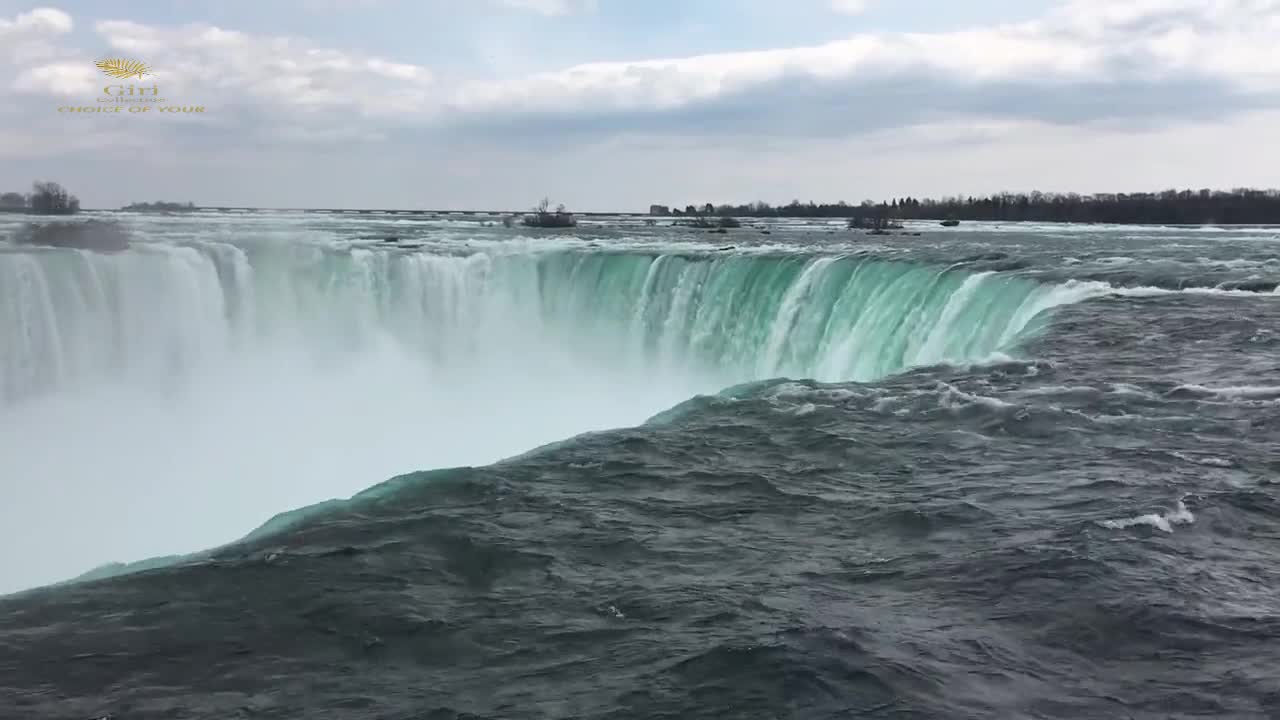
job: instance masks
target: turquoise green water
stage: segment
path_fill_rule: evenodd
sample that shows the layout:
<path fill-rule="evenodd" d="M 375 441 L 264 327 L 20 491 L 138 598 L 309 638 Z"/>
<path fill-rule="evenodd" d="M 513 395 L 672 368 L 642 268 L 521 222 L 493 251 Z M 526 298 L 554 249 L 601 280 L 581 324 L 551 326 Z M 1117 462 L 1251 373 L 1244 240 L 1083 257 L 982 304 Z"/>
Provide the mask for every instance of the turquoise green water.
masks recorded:
<path fill-rule="evenodd" d="M 859 257 L 645 254 L 573 250 L 456 255 L 237 246 L 211 243 L 196 247 L 155 246 L 113 257 L 74 252 L 0 255 L 0 335 L 8 339 L 0 353 L 0 400 L 130 373 L 150 379 L 185 374 L 282 346 L 319 358 L 355 353 L 378 342 L 395 344 L 434 367 L 466 367 L 478 359 L 519 352 L 565 354 L 575 363 L 641 372 L 686 373 L 724 384 L 781 376 L 867 381 L 913 366 L 982 360 L 1012 349 L 1045 309 L 1086 296 L 1089 290 L 1041 283 L 1007 274 L 977 273 Z"/>

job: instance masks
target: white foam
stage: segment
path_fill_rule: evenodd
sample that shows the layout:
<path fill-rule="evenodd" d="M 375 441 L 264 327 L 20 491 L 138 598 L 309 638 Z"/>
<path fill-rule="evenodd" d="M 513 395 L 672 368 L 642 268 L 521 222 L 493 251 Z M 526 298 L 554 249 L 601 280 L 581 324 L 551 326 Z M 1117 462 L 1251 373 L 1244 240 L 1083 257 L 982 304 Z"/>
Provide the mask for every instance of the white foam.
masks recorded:
<path fill-rule="evenodd" d="M 1233 399 L 1267 400 L 1274 399 L 1280 399 L 1280 386 L 1231 386 L 1220 388 L 1215 388 L 1194 384 L 1184 384 L 1175 388 L 1174 392 L 1181 391 L 1213 396 L 1218 398 Z"/>
<path fill-rule="evenodd" d="M 1111 392 L 1118 395 L 1141 397 L 1150 399 L 1156 397 L 1151 393 L 1137 386 L 1124 383 L 1111 384 Z"/>
<path fill-rule="evenodd" d="M 1199 457 L 1195 457 L 1179 452 L 1172 452 L 1171 455 L 1181 460 L 1192 463 L 1211 467 L 1230 468 L 1235 467 L 1235 463 L 1228 459 L 1211 456 Z"/>
<path fill-rule="evenodd" d="M 1111 257 L 1098 258 L 1095 262 L 1106 265 L 1126 265 L 1134 263 L 1136 258 L 1125 256 L 1115 256 Z"/>
<path fill-rule="evenodd" d="M 992 397 L 965 392 L 947 383 L 939 383 L 941 387 L 945 391 L 940 401 L 942 407 L 950 409 L 979 405 L 994 409 L 1002 409 L 1018 407 L 1011 403 Z"/>
<path fill-rule="evenodd" d="M 1197 262 L 1204 265 L 1210 265 L 1232 269 L 1243 269 L 1266 268 L 1280 264 L 1280 259 L 1274 258 L 1268 258 L 1264 260 L 1256 260 L 1240 258 L 1220 260 L 1204 257 L 1198 257 Z"/>
<path fill-rule="evenodd" d="M 1055 385 L 1053 386 L 1044 386 L 1027 389 L 1019 392 L 1020 395 L 1036 397 L 1041 396 L 1072 395 L 1092 395 L 1100 392 L 1097 388 L 1090 386 L 1073 386 Z"/>
<path fill-rule="evenodd" d="M 1245 290 L 1214 288 L 1194 287 L 1178 289 L 1171 289 L 1152 287 L 1119 287 L 1111 289 L 1112 294 L 1129 297 L 1157 297 L 1183 294 L 1188 295 L 1252 298 L 1267 297 L 1268 294 Z"/>
<path fill-rule="evenodd" d="M 810 387 L 799 383 L 787 382 L 778 385 L 769 392 L 768 397 L 775 400 L 824 401 L 837 403 L 846 401 L 860 394 L 850 389 L 837 387 Z M 872 392 L 872 388 L 865 391 Z"/>
<path fill-rule="evenodd" d="M 1136 526 L 1144 525 L 1152 527 L 1166 533 L 1172 533 L 1174 525 L 1189 525 L 1195 522 L 1195 517 L 1183 502 L 1179 499 L 1173 511 L 1166 513 L 1150 513 L 1126 519 L 1101 521 L 1099 525 L 1111 529 L 1125 529 Z"/>

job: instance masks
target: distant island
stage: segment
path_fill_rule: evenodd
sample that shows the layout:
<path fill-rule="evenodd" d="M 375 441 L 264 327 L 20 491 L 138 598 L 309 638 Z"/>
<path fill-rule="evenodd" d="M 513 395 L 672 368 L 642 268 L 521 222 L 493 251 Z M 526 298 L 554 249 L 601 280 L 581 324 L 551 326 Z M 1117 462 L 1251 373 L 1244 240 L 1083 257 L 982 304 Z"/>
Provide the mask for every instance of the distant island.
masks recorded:
<path fill-rule="evenodd" d="M 75 195 L 71 195 L 65 188 L 58 183 L 50 181 L 38 181 L 33 183 L 31 193 L 25 195 L 17 192 L 8 192 L 0 194 L 0 212 L 22 213 L 52 215 L 69 215 L 80 211 L 80 201 Z"/>
<path fill-rule="evenodd" d="M 123 211 L 146 212 L 188 212 L 200 209 L 192 202 L 183 203 L 177 202 L 158 201 L 149 203 L 145 202 L 139 203 L 135 202 L 121 208 Z"/>
<path fill-rule="evenodd" d="M 1003 193 L 984 197 L 967 196 L 936 199 L 896 198 L 887 202 L 866 201 L 855 205 L 843 201 L 833 204 L 802 203 L 798 200 L 775 207 L 761 201 L 744 205 L 688 205 L 684 210 L 658 205 L 650 206 L 650 216 L 680 216 L 848 218 L 850 227 L 883 227 L 902 220 L 944 220 L 950 225 L 963 221 L 980 221 L 1195 225 L 1240 224 L 1280 224 L 1280 190 L 1237 189 L 1228 191 L 1201 189 L 1150 193 L 1110 194 Z"/>
<path fill-rule="evenodd" d="M 522 219 L 522 224 L 527 227 L 550 228 L 567 228 L 577 226 L 577 221 L 573 214 L 568 212 L 564 204 L 560 204 L 554 211 L 550 211 L 550 199 L 544 198 L 532 211 Z"/>

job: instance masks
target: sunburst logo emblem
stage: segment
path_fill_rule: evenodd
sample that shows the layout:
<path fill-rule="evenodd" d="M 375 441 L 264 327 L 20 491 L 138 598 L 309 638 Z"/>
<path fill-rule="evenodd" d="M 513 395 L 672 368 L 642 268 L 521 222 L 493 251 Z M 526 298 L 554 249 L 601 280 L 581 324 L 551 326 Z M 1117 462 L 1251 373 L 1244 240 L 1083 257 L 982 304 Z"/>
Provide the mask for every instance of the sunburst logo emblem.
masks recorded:
<path fill-rule="evenodd" d="M 151 67 L 140 61 L 125 59 L 107 59 L 96 61 L 95 65 L 107 76 L 119 79 L 125 79 L 133 77 L 140 79 L 147 75 L 151 74 Z"/>

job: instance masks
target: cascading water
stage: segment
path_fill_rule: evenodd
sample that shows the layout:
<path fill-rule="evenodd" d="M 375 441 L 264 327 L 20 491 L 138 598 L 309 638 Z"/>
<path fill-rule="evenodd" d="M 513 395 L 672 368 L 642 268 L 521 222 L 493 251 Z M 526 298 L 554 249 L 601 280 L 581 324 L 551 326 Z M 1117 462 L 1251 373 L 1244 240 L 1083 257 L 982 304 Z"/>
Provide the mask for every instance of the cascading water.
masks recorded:
<path fill-rule="evenodd" d="M 1069 291 L 1006 275 L 941 270 L 904 263 L 855 258 L 736 255 L 718 258 L 574 251 L 462 256 L 393 253 L 362 249 L 339 253 L 314 248 L 252 259 L 238 246 L 215 244 L 200 247 L 151 246 L 118 257 L 77 251 L 0 254 L 0 329 L 6 342 L 0 351 L 0 401 L 9 406 L 29 396 L 105 381 L 167 382 L 259 352 L 291 347 L 319 364 L 385 342 L 395 344 L 435 370 L 467 368 L 496 354 L 548 352 L 642 372 L 669 370 L 723 383 L 788 375 L 826 380 L 872 380 L 911 366 L 982 359 L 1009 346 L 1045 308 L 1075 299 Z"/>
<path fill-rule="evenodd" d="M 351 493 L 409 469 L 485 463 L 584 431 L 634 424 L 697 393 L 710 393 L 743 381 L 780 377 L 867 381 L 916 365 L 982 360 L 1010 348 L 1052 306 L 1081 299 L 1092 292 L 994 273 L 976 274 L 862 257 L 762 254 L 619 252 L 588 248 L 457 253 L 194 241 L 188 244 L 150 243 L 115 256 L 70 250 L 0 250 L 0 457 L 19 480 L 0 520 L 29 541 L 0 551 L 0 592 L 61 579 L 101 562 L 200 549 L 236 538 L 279 510 Z"/>

